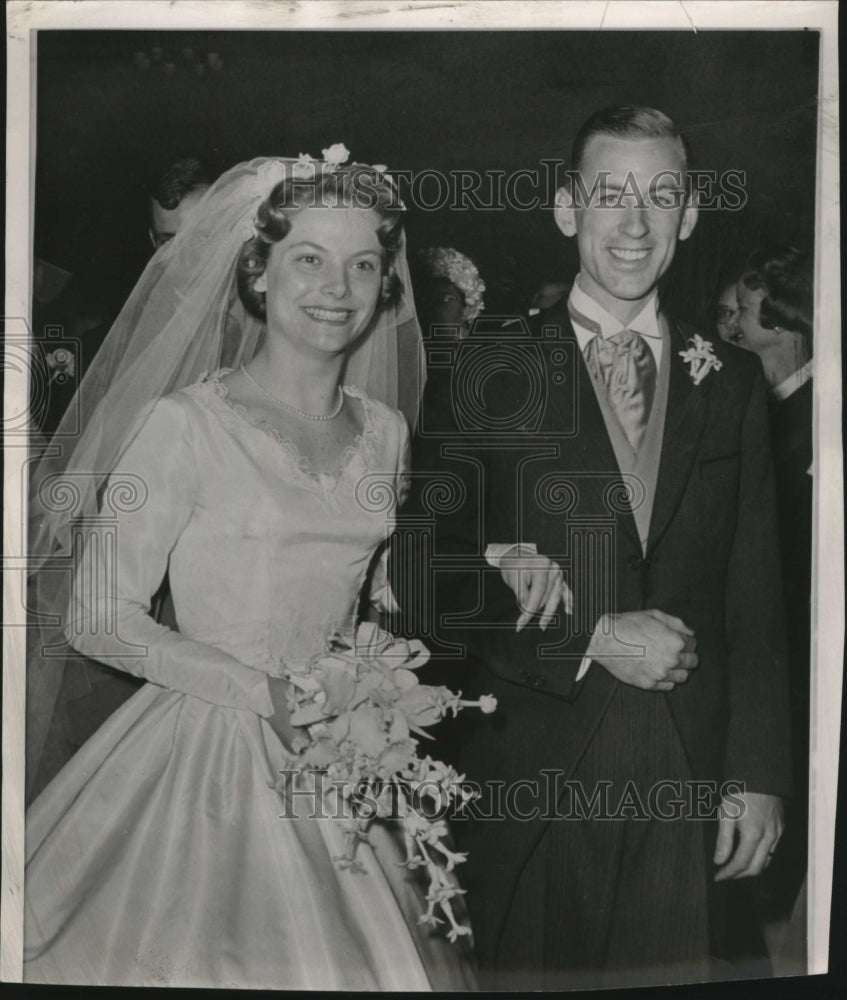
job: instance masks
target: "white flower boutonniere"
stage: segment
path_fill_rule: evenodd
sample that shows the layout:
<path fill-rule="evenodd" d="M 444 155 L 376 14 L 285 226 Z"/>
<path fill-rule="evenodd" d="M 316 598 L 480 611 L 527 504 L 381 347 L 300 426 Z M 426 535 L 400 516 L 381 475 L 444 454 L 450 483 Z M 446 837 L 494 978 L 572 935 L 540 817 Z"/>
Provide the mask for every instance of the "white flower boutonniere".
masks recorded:
<path fill-rule="evenodd" d="M 689 365 L 689 374 L 695 385 L 699 385 L 713 368 L 717 372 L 723 367 L 723 363 L 716 357 L 712 342 L 706 340 L 697 333 L 689 341 L 688 350 L 678 352 L 684 362 Z"/>
<path fill-rule="evenodd" d="M 52 373 L 48 382 L 52 383 L 54 380 L 59 384 L 63 384 L 71 379 L 75 376 L 75 359 L 73 354 L 65 348 L 59 348 L 46 355 L 46 362 Z"/>

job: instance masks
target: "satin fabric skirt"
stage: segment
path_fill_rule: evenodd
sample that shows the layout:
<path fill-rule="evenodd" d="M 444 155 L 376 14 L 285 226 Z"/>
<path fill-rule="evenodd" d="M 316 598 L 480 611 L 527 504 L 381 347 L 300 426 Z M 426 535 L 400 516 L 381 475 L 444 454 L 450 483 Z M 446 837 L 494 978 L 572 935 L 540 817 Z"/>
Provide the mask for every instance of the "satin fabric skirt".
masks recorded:
<path fill-rule="evenodd" d="M 148 683 L 110 718 L 47 787 L 28 811 L 24 942 L 25 982 L 106 985 L 423 991 L 476 988 L 465 938 L 454 946 L 441 934 L 416 923 L 425 906 L 416 876 L 401 866 L 402 855 L 393 832 L 375 823 L 357 855 L 365 873 L 342 869 L 335 860 L 346 848 L 342 824 L 333 818 L 314 819 L 315 796 L 295 796 L 284 802 L 272 785 L 278 770 L 286 767 L 286 753 L 266 722 L 250 712 L 219 707 Z"/>

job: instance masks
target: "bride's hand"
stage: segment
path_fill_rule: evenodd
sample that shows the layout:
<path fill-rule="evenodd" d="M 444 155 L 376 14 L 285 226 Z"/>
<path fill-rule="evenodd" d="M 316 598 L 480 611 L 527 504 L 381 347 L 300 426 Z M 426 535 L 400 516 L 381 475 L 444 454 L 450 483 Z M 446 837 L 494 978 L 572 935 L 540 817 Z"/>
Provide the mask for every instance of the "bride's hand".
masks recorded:
<path fill-rule="evenodd" d="M 566 614 L 573 614 L 573 595 L 568 585 L 564 580 L 562 569 L 556 562 L 545 556 L 533 554 L 515 549 L 512 553 L 505 555 L 500 562 L 501 575 L 516 597 L 521 611 L 515 630 L 520 631 L 529 621 L 531 617 L 542 609 L 539 624 L 542 630 L 547 628 L 560 602 Z"/>
<path fill-rule="evenodd" d="M 307 729 L 303 727 L 293 726 L 291 722 L 291 713 L 288 707 L 287 695 L 290 685 L 288 681 L 277 677 L 268 677 L 268 684 L 272 703 L 274 707 L 274 714 L 266 720 L 287 750 L 295 755 L 300 753 L 310 741 Z"/>

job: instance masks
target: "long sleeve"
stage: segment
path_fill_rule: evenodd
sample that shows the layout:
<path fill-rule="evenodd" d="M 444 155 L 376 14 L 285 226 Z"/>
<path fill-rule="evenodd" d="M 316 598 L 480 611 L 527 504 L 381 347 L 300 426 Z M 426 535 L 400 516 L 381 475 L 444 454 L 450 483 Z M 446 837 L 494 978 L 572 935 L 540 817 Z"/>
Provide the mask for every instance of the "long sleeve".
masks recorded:
<path fill-rule="evenodd" d="M 390 614 L 395 614 L 401 611 L 391 587 L 389 576 L 389 563 L 391 547 L 389 542 L 383 545 L 373 570 L 368 598 L 370 604 L 379 611 Z M 410 450 L 410 438 L 408 426 L 404 417 L 398 413 L 399 442 L 395 474 L 394 491 L 398 508 L 403 504 L 409 492 Z"/>
<path fill-rule="evenodd" d="M 137 492 L 136 501 L 123 503 L 113 522 L 103 521 L 113 530 L 114 545 L 102 530 L 89 537 L 76 576 L 66 635 L 71 645 L 86 655 L 158 685 L 225 707 L 248 709 L 266 718 L 273 714 L 266 673 L 245 664 L 221 650 L 186 637 L 154 621 L 150 614 L 151 599 L 167 572 L 169 556 L 190 519 L 197 494 L 198 479 L 188 407 L 173 397 L 158 401 L 129 444 L 117 468 L 112 472 L 104 495 Z"/>

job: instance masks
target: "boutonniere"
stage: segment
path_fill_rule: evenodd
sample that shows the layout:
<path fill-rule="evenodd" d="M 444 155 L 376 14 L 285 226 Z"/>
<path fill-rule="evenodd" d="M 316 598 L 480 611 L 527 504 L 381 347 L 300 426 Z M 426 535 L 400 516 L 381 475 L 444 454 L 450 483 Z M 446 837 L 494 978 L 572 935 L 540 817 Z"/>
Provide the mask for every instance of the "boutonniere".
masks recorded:
<path fill-rule="evenodd" d="M 63 384 L 71 379 L 75 376 L 75 362 L 74 355 L 66 349 L 62 348 L 58 348 L 52 352 L 48 353 L 45 358 L 48 367 L 52 372 L 49 381 L 51 383 L 55 380 L 58 384 Z"/>
<path fill-rule="evenodd" d="M 711 370 L 719 371 L 723 367 L 723 363 L 715 355 L 712 342 L 706 340 L 696 333 L 688 342 L 689 346 L 687 350 L 678 352 L 680 356 L 689 367 L 688 372 L 695 385 L 699 385 Z"/>

